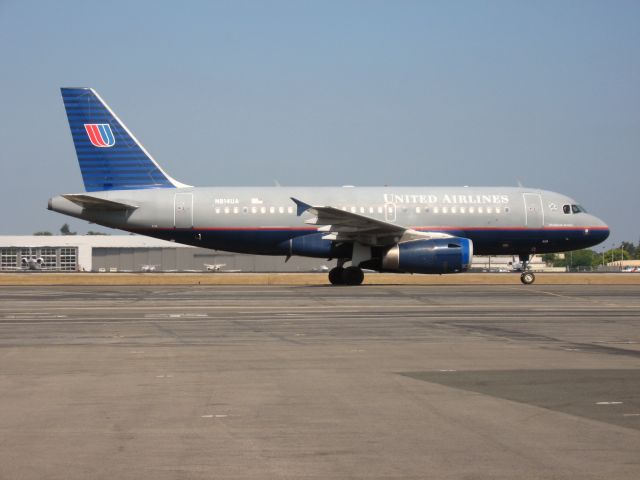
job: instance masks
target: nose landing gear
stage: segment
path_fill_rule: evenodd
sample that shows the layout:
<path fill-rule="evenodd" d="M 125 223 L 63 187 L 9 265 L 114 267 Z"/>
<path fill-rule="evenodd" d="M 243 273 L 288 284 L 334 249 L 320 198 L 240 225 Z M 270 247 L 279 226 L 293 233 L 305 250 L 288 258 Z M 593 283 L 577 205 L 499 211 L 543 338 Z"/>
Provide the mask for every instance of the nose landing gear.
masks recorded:
<path fill-rule="evenodd" d="M 520 280 L 523 284 L 528 285 L 535 283 L 535 274 L 527 269 L 531 268 L 529 266 L 530 255 L 520 255 L 519 258 L 521 262 L 522 266 L 522 273 L 520 277 Z"/>
<path fill-rule="evenodd" d="M 528 285 L 534 283 L 535 279 L 535 276 L 533 272 L 523 272 L 521 275 L 520 279 L 523 284 Z"/>

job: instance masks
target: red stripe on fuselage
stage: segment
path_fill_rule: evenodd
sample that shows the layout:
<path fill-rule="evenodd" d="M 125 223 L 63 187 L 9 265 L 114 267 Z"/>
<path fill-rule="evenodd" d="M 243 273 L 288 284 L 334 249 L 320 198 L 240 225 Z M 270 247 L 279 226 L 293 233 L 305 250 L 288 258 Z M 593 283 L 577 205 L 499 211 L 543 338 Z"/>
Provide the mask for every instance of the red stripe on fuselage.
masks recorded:
<path fill-rule="evenodd" d="M 586 230 L 608 230 L 608 227 L 594 226 L 555 227 L 542 227 L 538 228 L 518 227 L 460 227 L 449 226 L 445 227 L 408 227 L 419 231 L 442 231 L 453 230 L 476 231 L 541 231 L 548 230 L 552 231 L 565 230 L 571 231 Z M 210 231 L 318 231 L 318 228 L 312 227 L 196 227 L 185 229 L 175 229 L 174 227 L 162 228 L 141 228 L 137 230 L 165 231 L 168 230 L 187 230 Z"/>
<path fill-rule="evenodd" d="M 548 226 L 535 228 L 527 227 L 458 227 L 454 226 L 438 227 L 409 227 L 415 230 L 422 231 L 445 230 L 457 230 L 480 231 L 511 231 L 515 230 L 522 231 L 539 231 L 543 230 L 556 231 L 569 230 L 573 231 L 582 230 L 608 230 L 608 227 L 596 226 Z"/>

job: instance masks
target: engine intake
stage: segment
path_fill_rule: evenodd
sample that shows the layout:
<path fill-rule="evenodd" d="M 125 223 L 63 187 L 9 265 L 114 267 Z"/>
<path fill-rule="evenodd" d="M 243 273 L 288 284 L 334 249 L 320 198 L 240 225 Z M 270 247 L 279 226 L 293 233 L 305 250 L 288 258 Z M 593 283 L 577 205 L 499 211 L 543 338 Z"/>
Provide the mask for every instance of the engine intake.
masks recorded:
<path fill-rule="evenodd" d="M 382 270 L 398 271 L 410 273 L 438 274 L 464 272 L 471 266 L 473 251 L 473 244 L 470 239 L 458 237 L 426 240 L 413 240 L 397 244 L 386 252 L 382 259 Z"/>

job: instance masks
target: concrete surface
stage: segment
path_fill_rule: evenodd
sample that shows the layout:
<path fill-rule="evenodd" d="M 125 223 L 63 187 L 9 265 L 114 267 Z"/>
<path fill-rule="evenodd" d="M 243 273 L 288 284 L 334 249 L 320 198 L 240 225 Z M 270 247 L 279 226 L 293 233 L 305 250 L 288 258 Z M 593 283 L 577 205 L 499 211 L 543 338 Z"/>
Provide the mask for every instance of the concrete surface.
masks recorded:
<path fill-rule="evenodd" d="M 640 479 L 640 289 L 633 285 L 584 285 L 384 286 L 355 287 L 213 286 L 77 286 L 0 288 L 0 479 L 269 479 L 385 478 L 404 479 Z"/>
<path fill-rule="evenodd" d="M 296 286 L 300 285 L 317 286 L 329 284 L 327 273 L 149 273 L 72 273 L 29 271 L 0 273 L 0 286 L 53 285 L 225 285 L 283 285 Z M 471 273 L 440 275 L 432 275 L 385 273 L 366 273 L 364 281 L 365 285 L 520 285 L 520 275 L 517 271 L 510 273 Z M 640 273 L 536 273 L 536 285 L 640 285 Z"/>

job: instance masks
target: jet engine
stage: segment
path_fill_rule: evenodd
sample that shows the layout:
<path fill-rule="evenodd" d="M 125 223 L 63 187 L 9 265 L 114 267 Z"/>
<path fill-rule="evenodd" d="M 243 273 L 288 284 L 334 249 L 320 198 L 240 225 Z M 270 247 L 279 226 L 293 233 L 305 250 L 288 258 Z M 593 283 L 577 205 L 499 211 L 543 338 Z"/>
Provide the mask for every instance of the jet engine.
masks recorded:
<path fill-rule="evenodd" d="M 472 260 L 473 250 L 473 244 L 470 239 L 457 237 L 434 239 L 414 240 L 398 243 L 386 252 L 382 258 L 382 269 L 386 271 L 397 271 L 409 273 L 438 274 L 463 272 L 469 269 Z"/>

